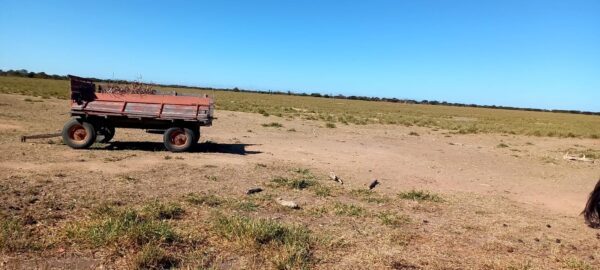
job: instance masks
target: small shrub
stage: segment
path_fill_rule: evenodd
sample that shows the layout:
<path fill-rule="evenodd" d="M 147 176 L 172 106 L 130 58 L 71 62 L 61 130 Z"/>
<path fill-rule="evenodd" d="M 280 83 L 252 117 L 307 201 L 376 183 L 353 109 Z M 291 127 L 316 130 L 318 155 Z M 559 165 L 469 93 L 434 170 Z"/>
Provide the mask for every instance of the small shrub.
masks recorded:
<path fill-rule="evenodd" d="M 411 136 L 420 136 L 419 133 L 412 131 L 408 134 Z"/>
<path fill-rule="evenodd" d="M 172 157 L 168 155 L 164 156 L 165 161 L 166 160 L 168 160 L 172 159 Z"/>
<path fill-rule="evenodd" d="M 325 127 L 328 128 L 336 128 L 336 125 L 333 123 L 329 122 L 325 124 Z"/>
<path fill-rule="evenodd" d="M 295 128 L 291 128 L 286 131 L 290 132 L 296 132 L 296 129 Z"/>
<path fill-rule="evenodd" d="M 258 112 L 259 113 L 266 117 L 270 116 L 268 115 L 270 114 L 263 109 L 259 109 Z"/>
<path fill-rule="evenodd" d="M 401 199 L 405 199 L 419 201 L 421 201 L 442 202 L 443 201 L 441 197 L 439 195 L 431 193 L 427 191 L 419 190 L 411 190 L 411 191 L 399 193 L 398 195 Z"/>
<path fill-rule="evenodd" d="M 265 127 L 274 127 L 278 128 L 283 127 L 283 125 L 279 123 L 275 122 L 270 122 L 272 123 L 263 123 L 262 126 Z"/>
<path fill-rule="evenodd" d="M 504 143 L 501 143 L 497 145 L 497 148 L 507 148 L 510 146 Z"/>
<path fill-rule="evenodd" d="M 185 200 L 189 203 L 195 205 L 205 205 L 211 207 L 216 207 L 221 205 L 225 203 L 226 202 L 224 199 L 213 194 L 201 194 L 192 193 L 188 194 Z"/>

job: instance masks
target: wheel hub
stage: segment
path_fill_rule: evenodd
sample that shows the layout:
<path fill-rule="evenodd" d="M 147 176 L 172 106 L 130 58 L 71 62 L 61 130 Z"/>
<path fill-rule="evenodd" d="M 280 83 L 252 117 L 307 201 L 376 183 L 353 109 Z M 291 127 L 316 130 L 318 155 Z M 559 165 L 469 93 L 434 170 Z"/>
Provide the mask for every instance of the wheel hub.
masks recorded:
<path fill-rule="evenodd" d="M 80 142 L 84 141 L 87 137 L 88 136 L 87 132 L 83 126 L 81 125 L 74 125 L 69 131 L 69 138 L 73 140 L 74 141 Z"/>
<path fill-rule="evenodd" d="M 173 132 L 171 135 L 171 142 L 172 144 L 177 146 L 181 146 L 185 145 L 187 141 L 187 137 L 184 132 L 180 131 L 176 131 L 178 132 Z"/>

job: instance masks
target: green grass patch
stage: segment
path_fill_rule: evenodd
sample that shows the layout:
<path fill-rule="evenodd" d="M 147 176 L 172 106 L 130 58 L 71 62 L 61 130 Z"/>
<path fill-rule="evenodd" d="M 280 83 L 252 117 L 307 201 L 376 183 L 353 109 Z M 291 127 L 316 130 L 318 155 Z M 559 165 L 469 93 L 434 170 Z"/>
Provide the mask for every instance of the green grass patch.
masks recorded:
<path fill-rule="evenodd" d="M 138 247 L 152 242 L 157 243 L 171 243 L 177 239 L 177 235 L 170 225 L 165 221 L 161 220 L 154 213 L 148 214 L 143 214 L 136 210 L 131 208 L 122 209 L 105 206 L 95 212 L 90 219 L 73 224 L 67 230 L 66 235 L 68 239 L 76 243 L 82 244 L 93 247 L 98 247 L 112 245 L 119 247 Z"/>
<path fill-rule="evenodd" d="M 219 196 L 217 196 L 213 194 L 203 194 L 191 193 L 186 196 L 185 200 L 189 203 L 195 205 L 203 205 L 211 207 L 217 207 L 222 205 L 226 203 L 228 201 L 223 198 Z"/>
<path fill-rule="evenodd" d="M 142 211 L 144 215 L 153 219 L 175 219 L 180 218 L 184 214 L 184 210 L 179 204 L 175 203 L 163 203 L 159 201 L 154 201 L 145 205 Z"/>
<path fill-rule="evenodd" d="M 315 180 L 309 179 L 293 179 L 282 177 L 276 177 L 271 180 L 272 184 L 277 187 L 286 187 L 288 188 L 301 190 L 304 189 L 314 186 L 317 184 Z"/>
<path fill-rule="evenodd" d="M 32 234 L 31 230 L 27 226 L 23 225 L 23 221 L 22 220 L 10 217 L 4 217 L 0 216 L 1 220 L 0 221 L 0 251 L 13 252 L 35 250 L 39 249 L 39 246 Z"/>
<path fill-rule="evenodd" d="M 323 197 L 327 197 L 331 196 L 332 192 L 331 188 L 330 188 L 326 186 L 322 185 L 318 184 L 320 185 L 316 185 L 311 188 L 317 196 Z"/>
<path fill-rule="evenodd" d="M 337 202 L 333 205 L 332 209 L 333 211 L 336 215 L 345 216 L 350 216 L 355 217 L 362 216 L 366 213 L 365 209 L 359 206 L 352 204 L 346 204 L 338 202 Z"/>
<path fill-rule="evenodd" d="M 253 212 L 258 210 L 259 206 L 259 205 L 253 202 L 249 201 L 243 201 L 235 203 L 234 207 L 238 210 L 246 212 Z"/>
<path fill-rule="evenodd" d="M 398 196 L 399 198 L 409 200 L 422 201 L 441 202 L 443 201 L 442 197 L 436 194 L 428 192 L 429 191 L 419 190 L 410 190 L 412 191 L 403 192 L 399 193 Z"/>
<path fill-rule="evenodd" d="M 402 215 L 388 211 L 378 213 L 377 217 L 379 218 L 383 225 L 389 226 L 392 227 L 397 227 L 408 223 L 411 221 L 410 217 L 406 216 L 407 215 Z"/>
<path fill-rule="evenodd" d="M 250 245 L 269 255 L 276 269 L 288 269 L 307 268 L 312 261 L 310 232 L 304 226 L 288 225 L 274 221 L 265 219 L 254 219 L 237 215 L 231 216 L 217 215 L 213 220 L 213 228 L 216 233 L 232 241 L 237 242 L 242 246 L 246 246 Z"/>
<path fill-rule="evenodd" d="M 355 189 L 350 192 L 350 194 L 364 201 L 366 201 L 370 203 L 385 203 L 390 201 L 390 199 L 371 190 L 363 189 Z"/>

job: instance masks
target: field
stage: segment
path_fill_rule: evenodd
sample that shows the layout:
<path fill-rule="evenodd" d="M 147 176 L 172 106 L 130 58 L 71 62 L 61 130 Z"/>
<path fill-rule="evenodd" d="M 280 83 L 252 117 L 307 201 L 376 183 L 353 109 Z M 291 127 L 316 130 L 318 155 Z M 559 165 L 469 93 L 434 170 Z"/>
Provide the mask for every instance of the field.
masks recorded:
<path fill-rule="evenodd" d="M 190 153 L 175 154 L 164 151 L 160 136 L 137 130 L 118 130 L 113 142 L 78 151 L 68 148 L 57 138 L 19 142 L 19 135 L 58 131 L 68 119 L 68 82 L 4 77 L 0 77 L 0 236 L 0 269 L 86 269 L 93 268 L 126 269 L 170 268 L 199 269 L 600 269 L 600 233 L 585 226 L 579 213 L 598 177 L 599 162 L 564 161 L 563 154 L 586 154 L 588 158 L 600 159 L 600 117 L 594 116 L 387 103 L 214 91 L 205 92 L 216 96 L 218 109 L 214 126 L 202 130 L 202 143 Z M 300 209 L 291 209 L 277 204 L 277 198 L 297 202 Z M 264 191 L 247 196 L 247 189 L 260 186 Z M 330 179 L 330 171 L 342 178 L 343 185 Z M 371 191 L 367 187 L 375 178 L 381 183 Z"/>
<path fill-rule="evenodd" d="M 463 134 L 486 133 L 517 134 L 534 136 L 600 138 L 600 117 L 595 116 L 558 113 L 521 111 L 464 107 L 404 104 L 385 102 L 373 102 L 352 100 L 264 94 L 196 89 L 187 89 L 158 87 L 164 91 L 190 92 L 192 93 L 201 91 L 214 97 L 217 101 L 217 109 L 232 111 L 261 113 L 266 116 L 271 115 L 291 119 L 317 120 L 346 125 L 353 124 L 357 125 L 378 124 L 428 127 L 436 129 L 443 129 L 449 132 Z M 69 98 L 68 81 L 49 80 L 12 77 L 0 77 L 0 93 L 17 93 L 45 97 Z"/>

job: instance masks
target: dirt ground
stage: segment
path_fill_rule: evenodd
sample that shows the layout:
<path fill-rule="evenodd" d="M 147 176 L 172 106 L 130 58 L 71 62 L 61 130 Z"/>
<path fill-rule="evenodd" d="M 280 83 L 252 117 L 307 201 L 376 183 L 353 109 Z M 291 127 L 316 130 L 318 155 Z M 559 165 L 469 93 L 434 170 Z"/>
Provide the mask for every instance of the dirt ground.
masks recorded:
<path fill-rule="evenodd" d="M 29 225 L 38 237 L 54 239 L 71 223 L 89 215 L 90 210 L 104 202 L 117 202 L 121 205 L 137 205 L 152 199 L 177 201 L 187 194 L 207 192 L 230 198 L 244 198 L 246 189 L 256 186 L 266 188 L 266 194 L 296 201 L 302 210 L 289 211 L 278 208 L 269 200 L 261 204 L 259 210 L 244 215 L 268 218 L 307 227 L 317 236 L 329 240 L 314 246 L 314 269 L 600 269 L 600 237 L 598 231 L 586 227 L 580 214 L 588 194 L 598 179 L 600 162 L 592 163 L 562 160 L 568 149 L 600 149 L 600 140 L 569 138 L 550 138 L 489 134 L 460 135 L 426 128 L 383 125 L 338 125 L 334 128 L 326 128 L 323 122 L 301 120 L 217 110 L 214 126 L 202 129 L 202 143 L 191 153 L 172 154 L 163 150 L 161 135 L 147 134 L 140 130 L 118 129 L 111 145 L 96 145 L 90 150 L 73 150 L 62 144 L 59 138 L 19 142 L 19 135 L 58 131 L 69 117 L 67 101 L 52 99 L 25 101 L 25 96 L 0 94 L 0 211 L 9 216 L 32 217 L 37 221 Z M 59 241 L 42 250 L 0 253 L 0 268 L 127 268 L 128 255 L 116 256 L 108 248 L 90 249 Z M 333 195 L 323 198 L 308 191 L 268 188 L 272 178 L 282 175 L 294 175 L 293 168 L 306 168 L 322 183 L 333 190 Z M 211 258 L 210 268 L 259 268 L 263 263 L 247 259 L 249 252 L 221 249 L 217 240 L 207 244 L 219 252 Z M 367 214 L 360 216 L 318 215 L 313 213 L 323 206 L 337 202 L 354 203 L 364 208 Z M 440 195 L 445 202 L 420 202 L 398 199 L 397 193 L 413 190 L 424 190 Z M 382 226 L 375 217 L 383 211 L 395 211 L 410 218 L 410 222 L 398 228 Z M 201 227 L 211 210 L 186 207 L 187 216 L 180 222 Z M 360 199 L 358 190 L 364 190 L 376 178 L 381 184 L 374 189 L 376 196 L 389 199 L 374 202 Z M 345 181 L 342 187 L 327 177 L 333 171 Z M 182 268 L 194 267 L 194 261 L 182 260 Z M 282 123 L 280 128 L 261 126 L 272 122 Z"/>

